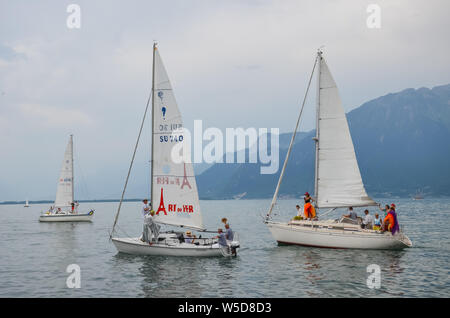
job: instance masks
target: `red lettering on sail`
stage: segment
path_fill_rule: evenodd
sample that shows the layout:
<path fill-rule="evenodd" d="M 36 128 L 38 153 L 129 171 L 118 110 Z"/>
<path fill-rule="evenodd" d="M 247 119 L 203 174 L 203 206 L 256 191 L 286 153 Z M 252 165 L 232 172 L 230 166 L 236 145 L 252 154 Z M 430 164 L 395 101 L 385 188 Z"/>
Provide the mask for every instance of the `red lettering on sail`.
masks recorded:
<path fill-rule="evenodd" d="M 167 214 L 164 204 L 163 195 L 163 188 L 161 188 L 161 192 L 160 203 L 159 207 L 156 213 L 156 215 L 159 215 L 159 212 L 164 212 L 164 215 L 168 215 Z"/>

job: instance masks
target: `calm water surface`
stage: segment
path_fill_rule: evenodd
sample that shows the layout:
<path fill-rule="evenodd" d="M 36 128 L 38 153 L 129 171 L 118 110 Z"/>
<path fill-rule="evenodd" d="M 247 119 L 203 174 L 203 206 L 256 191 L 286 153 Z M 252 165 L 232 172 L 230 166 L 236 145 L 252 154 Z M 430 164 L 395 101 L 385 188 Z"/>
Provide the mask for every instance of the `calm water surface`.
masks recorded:
<path fill-rule="evenodd" d="M 41 210 L 46 209 L 49 205 L 32 205 L 29 209 L 18 205 L 0 205 L 0 297 L 234 297 L 450 297 L 449 265 L 450 255 L 449 225 L 450 199 L 428 199 L 417 201 L 409 199 L 396 199 L 400 221 L 415 247 L 401 251 L 334 250 L 292 246 L 278 246 L 263 223 L 260 215 L 266 211 L 271 200 L 209 201 L 202 201 L 204 222 L 208 229 L 215 229 L 220 226 L 220 218 L 227 217 L 234 230 L 240 233 L 241 247 L 238 258 L 187 258 L 130 256 L 118 253 L 109 239 L 109 233 L 118 203 L 83 203 L 80 208 L 96 210 L 93 223 L 39 223 L 38 218 Z M 120 229 L 131 235 L 138 236 L 141 230 L 140 202 L 124 203 L 119 222 Z M 369 264 L 378 264 L 382 269 L 381 288 L 377 290 L 369 289 L 366 284 L 368 274 L 365 270 Z M 81 269 L 81 289 L 66 288 L 66 269 L 69 264 L 78 264 Z M 277 218 L 286 220 L 295 214 L 295 200 L 280 200 L 276 210 Z M 382 204 L 391 203 L 392 199 L 378 199 Z"/>

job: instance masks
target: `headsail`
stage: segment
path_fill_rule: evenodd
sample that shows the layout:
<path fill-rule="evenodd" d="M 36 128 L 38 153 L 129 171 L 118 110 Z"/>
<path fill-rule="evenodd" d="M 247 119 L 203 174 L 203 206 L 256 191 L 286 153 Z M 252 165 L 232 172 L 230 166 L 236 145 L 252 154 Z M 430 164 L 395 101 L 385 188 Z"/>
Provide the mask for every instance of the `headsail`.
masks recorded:
<path fill-rule="evenodd" d="M 151 196 L 153 209 L 156 211 L 155 220 L 160 223 L 194 228 L 199 229 L 204 229 L 194 171 L 191 163 L 175 163 L 171 155 L 174 146 L 184 142 L 183 125 L 182 118 L 175 99 L 170 82 L 157 48 L 154 46 L 153 93 L 153 106 L 152 171 L 152 191 Z"/>
<path fill-rule="evenodd" d="M 318 109 L 317 113 L 318 117 L 317 137 L 316 168 L 316 194 L 317 206 L 320 208 L 330 208 L 354 206 L 360 206 L 377 205 L 367 194 L 363 184 L 355 153 L 353 144 L 349 129 L 348 124 L 336 84 L 323 57 L 319 51 L 319 76 Z"/>
<path fill-rule="evenodd" d="M 55 203 L 54 202 L 55 207 L 65 207 L 70 206 L 73 201 L 73 136 L 71 135 L 65 151 L 64 158 L 58 182 Z"/>

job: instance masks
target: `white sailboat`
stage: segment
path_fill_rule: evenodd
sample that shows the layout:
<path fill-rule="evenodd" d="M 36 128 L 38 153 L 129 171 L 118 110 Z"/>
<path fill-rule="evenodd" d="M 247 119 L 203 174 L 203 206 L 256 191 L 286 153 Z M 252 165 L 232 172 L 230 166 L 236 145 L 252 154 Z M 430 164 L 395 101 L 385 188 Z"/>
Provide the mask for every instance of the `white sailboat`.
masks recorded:
<path fill-rule="evenodd" d="M 238 241 L 228 242 L 226 246 L 220 246 L 215 238 L 196 238 L 193 243 L 185 243 L 184 238 L 183 228 L 188 228 L 204 232 L 204 228 L 193 165 L 189 162 L 175 162 L 172 157 L 172 150 L 175 145 L 179 146 L 184 142 L 183 123 L 173 92 L 169 79 L 163 64 L 158 50 L 155 43 L 153 50 L 152 116 L 151 189 L 151 205 L 155 210 L 154 221 L 161 225 L 169 225 L 181 228 L 181 231 L 174 231 L 159 233 L 157 239 L 151 242 L 145 242 L 139 237 L 115 237 L 115 230 L 120 211 L 121 202 L 119 205 L 112 231 L 111 238 L 118 251 L 123 253 L 145 255 L 186 256 L 231 256 L 239 245 Z M 125 186 L 122 199 L 125 191 Z"/>
<path fill-rule="evenodd" d="M 47 211 L 41 214 L 38 221 L 45 222 L 70 222 L 91 221 L 95 210 L 90 210 L 89 212 L 84 214 L 78 213 L 78 203 L 74 202 L 74 180 L 73 157 L 73 135 L 71 135 L 65 151 L 63 162 L 57 187 L 56 198 L 53 206 Z"/>
<path fill-rule="evenodd" d="M 282 181 L 306 99 L 314 72 L 317 66 L 318 70 L 316 130 L 315 143 L 316 150 L 315 161 L 315 205 L 317 210 L 325 208 L 330 209 L 326 214 L 340 208 L 373 206 L 378 204 L 366 194 L 358 165 L 346 117 L 336 84 L 325 61 L 319 49 L 313 69 L 303 103 L 274 195 L 273 199 L 266 217 L 265 222 L 274 238 L 281 244 L 292 244 L 317 247 L 341 248 L 378 249 L 400 249 L 412 246 L 411 240 L 401 231 L 393 235 L 389 232 L 384 232 L 367 229 L 362 229 L 360 225 L 345 218 L 334 220 L 294 220 L 287 222 L 277 222 L 272 220 L 271 214 L 276 202 L 280 185 Z"/>
<path fill-rule="evenodd" d="M 28 199 L 27 198 L 24 206 L 25 207 L 30 207 Z"/>

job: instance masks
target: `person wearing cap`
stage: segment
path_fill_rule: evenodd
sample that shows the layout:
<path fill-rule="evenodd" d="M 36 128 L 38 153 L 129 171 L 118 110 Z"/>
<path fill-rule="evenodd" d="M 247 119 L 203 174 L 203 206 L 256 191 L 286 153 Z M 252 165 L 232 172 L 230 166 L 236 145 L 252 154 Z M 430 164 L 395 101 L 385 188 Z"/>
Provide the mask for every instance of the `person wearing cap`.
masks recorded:
<path fill-rule="evenodd" d="M 307 202 L 314 202 L 314 199 L 310 196 L 309 192 L 306 192 L 304 195 L 304 197 Z"/>
<path fill-rule="evenodd" d="M 189 231 L 186 231 L 184 240 L 186 244 L 187 243 L 191 243 L 190 244 L 194 243 L 194 239 L 197 237 L 194 235 L 192 235 L 192 232 L 188 230 Z"/>
<path fill-rule="evenodd" d="M 316 216 L 315 209 L 313 205 L 311 203 L 311 198 L 307 199 L 305 196 L 304 201 L 305 201 L 304 210 L 304 214 L 306 219 L 310 219 L 311 220 L 315 218 Z"/>

